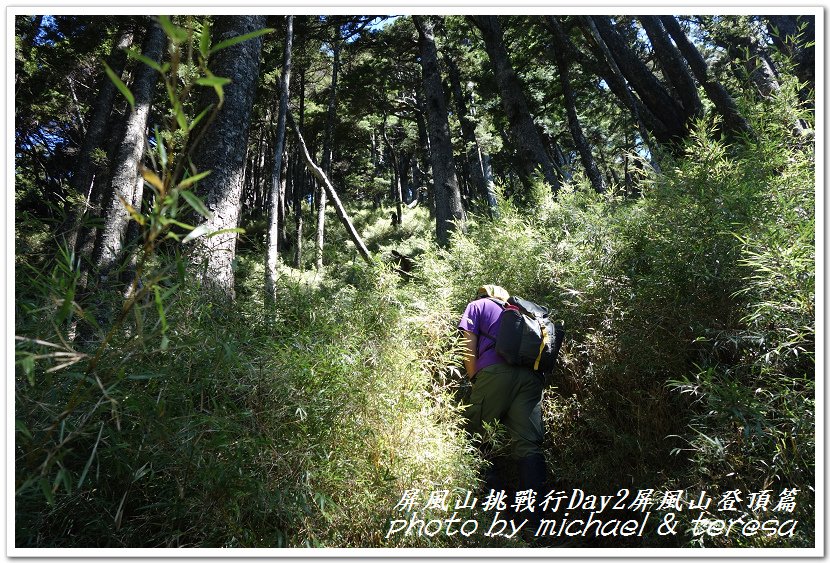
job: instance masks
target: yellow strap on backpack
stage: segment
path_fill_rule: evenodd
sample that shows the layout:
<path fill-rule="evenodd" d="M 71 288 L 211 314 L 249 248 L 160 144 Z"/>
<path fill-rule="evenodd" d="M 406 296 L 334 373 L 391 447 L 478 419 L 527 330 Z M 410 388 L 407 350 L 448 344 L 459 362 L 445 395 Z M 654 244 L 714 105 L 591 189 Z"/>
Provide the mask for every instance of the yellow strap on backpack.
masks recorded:
<path fill-rule="evenodd" d="M 547 333 L 546 328 L 544 322 L 539 321 L 541 332 L 542 337 L 538 355 L 537 356 L 533 369 L 538 370 L 539 365 L 544 349 L 545 345 L 547 341 Z"/>

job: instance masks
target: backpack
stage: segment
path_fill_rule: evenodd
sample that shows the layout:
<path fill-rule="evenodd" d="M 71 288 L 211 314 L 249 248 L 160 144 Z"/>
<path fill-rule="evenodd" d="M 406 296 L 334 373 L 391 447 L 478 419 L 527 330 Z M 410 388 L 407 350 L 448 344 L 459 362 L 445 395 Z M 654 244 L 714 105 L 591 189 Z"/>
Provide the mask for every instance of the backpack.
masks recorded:
<path fill-rule="evenodd" d="M 562 321 L 555 321 L 550 318 L 550 312 L 548 308 L 516 296 L 510 296 L 506 302 L 492 297 L 487 297 L 502 308 L 500 319 L 500 327 L 497 335 L 493 336 L 482 331 L 483 335 L 495 341 L 495 349 L 508 364 L 521 366 L 530 368 L 543 376 L 547 388 L 551 383 L 555 363 L 565 335 L 565 327 Z"/>

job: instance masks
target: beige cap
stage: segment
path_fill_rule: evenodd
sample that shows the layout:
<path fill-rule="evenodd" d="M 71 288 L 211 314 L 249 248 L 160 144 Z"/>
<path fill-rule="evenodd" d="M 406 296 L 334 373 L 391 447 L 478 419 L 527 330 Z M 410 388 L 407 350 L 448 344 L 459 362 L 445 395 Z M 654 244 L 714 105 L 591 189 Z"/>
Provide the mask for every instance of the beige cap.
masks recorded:
<path fill-rule="evenodd" d="M 485 296 L 494 298 L 505 301 L 510 297 L 509 293 L 502 287 L 489 284 L 479 287 L 476 293 L 477 298 L 485 297 Z"/>

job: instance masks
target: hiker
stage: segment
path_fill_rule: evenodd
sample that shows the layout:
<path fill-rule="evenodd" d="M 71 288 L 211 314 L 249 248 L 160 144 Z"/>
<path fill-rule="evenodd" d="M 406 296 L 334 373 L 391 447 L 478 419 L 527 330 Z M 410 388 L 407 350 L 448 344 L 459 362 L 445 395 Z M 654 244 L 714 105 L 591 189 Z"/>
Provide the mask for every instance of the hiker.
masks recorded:
<path fill-rule="evenodd" d="M 543 386 L 543 379 L 538 373 L 527 367 L 509 364 L 496 352 L 494 335 L 498 334 L 502 306 L 492 299 L 506 302 L 510 295 L 505 289 L 494 285 L 484 285 L 477 290 L 476 298 L 467 305 L 458 326 L 463 332 L 466 349 L 464 364 L 468 377 L 473 383 L 468 406 L 465 413 L 467 420 L 467 430 L 472 434 L 483 432 L 483 423 L 501 421 L 506 427 L 511 437 L 511 456 L 518 464 L 519 490 L 533 489 L 538 497 L 542 497 L 546 471 L 542 449 L 543 431 L 541 407 Z M 496 490 L 503 489 L 494 465 L 485 476 L 485 487 Z"/>

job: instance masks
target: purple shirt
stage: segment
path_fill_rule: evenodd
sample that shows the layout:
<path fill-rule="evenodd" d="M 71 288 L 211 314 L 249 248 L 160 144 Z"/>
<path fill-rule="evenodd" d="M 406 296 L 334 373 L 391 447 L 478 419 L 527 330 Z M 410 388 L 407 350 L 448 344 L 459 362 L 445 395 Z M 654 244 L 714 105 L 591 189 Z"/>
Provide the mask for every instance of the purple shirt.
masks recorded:
<path fill-rule="evenodd" d="M 462 316 L 458 326 L 462 330 L 471 332 L 478 336 L 478 346 L 476 364 L 476 373 L 482 369 L 492 365 L 505 363 L 504 359 L 496 352 L 494 339 L 498 332 L 500 324 L 501 307 L 488 298 L 483 298 L 472 301 L 468 304 Z M 484 336 L 484 332 L 492 337 Z"/>

